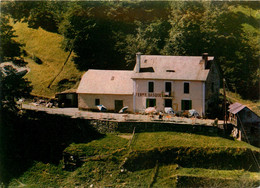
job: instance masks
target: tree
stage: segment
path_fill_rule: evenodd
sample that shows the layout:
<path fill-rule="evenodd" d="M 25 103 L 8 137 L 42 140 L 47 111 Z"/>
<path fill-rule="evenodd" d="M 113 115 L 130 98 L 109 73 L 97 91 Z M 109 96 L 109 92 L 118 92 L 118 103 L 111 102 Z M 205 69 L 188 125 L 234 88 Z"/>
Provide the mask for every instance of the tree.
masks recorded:
<path fill-rule="evenodd" d="M 117 45 L 118 50 L 125 54 L 125 58 L 127 65 L 133 67 L 135 64 L 135 56 L 137 52 L 140 52 L 144 54 L 149 54 L 156 55 L 161 54 L 161 48 L 162 50 L 165 44 L 165 40 L 168 36 L 168 33 L 169 23 L 164 21 L 158 20 L 156 20 L 151 23 L 143 23 L 139 21 L 135 22 L 137 27 L 135 33 L 126 35 L 125 39 L 121 39 L 124 41 L 122 42 L 118 42 Z"/>
<path fill-rule="evenodd" d="M 0 43 L 1 41 L 0 50 L 0 62 L 2 62 L 8 59 L 9 58 L 17 57 L 21 55 L 20 49 L 21 45 L 22 44 L 20 44 L 14 40 L 14 37 L 17 37 L 14 34 L 15 31 L 13 30 L 12 26 L 9 25 L 9 20 L 7 17 L 1 16 L 0 23 Z"/>
<path fill-rule="evenodd" d="M 28 96 L 32 89 L 29 82 L 18 74 L 17 70 L 15 69 L 11 66 L 0 67 L 0 110 L 5 109 L 11 110 L 12 111 L 16 111 L 16 99 L 20 99 L 19 98 Z M 20 44 L 14 40 L 15 35 L 14 34 L 15 31 L 13 30 L 12 26 L 9 25 L 9 19 L 5 17 L 1 17 L 1 23 L 0 28 L 1 26 L 0 35 L 1 40 L 0 53 L 1 58 L 0 63 L 1 63 L 6 60 L 10 60 L 15 61 L 14 57 L 19 57 L 21 54 L 20 50 L 21 44 Z"/>
<path fill-rule="evenodd" d="M 1 108 L 7 109 L 15 112 L 17 109 L 16 100 L 23 97 L 27 97 L 29 96 L 32 89 L 31 85 L 30 87 L 30 82 L 26 79 L 17 74 L 17 70 L 9 66 L 7 70 L 5 69 L 6 76 L 3 76 L 1 73 L 1 80 L 0 78 L 1 86 L 0 88 L 1 92 Z"/>
<path fill-rule="evenodd" d="M 75 54 L 74 61 L 76 65 L 79 70 L 86 70 L 90 68 L 94 68 L 96 69 L 100 68 L 105 69 L 120 69 L 120 65 L 118 62 L 122 59 L 121 54 L 118 54 L 115 48 L 115 46 L 117 39 L 116 37 L 123 25 L 123 24 L 115 22 L 113 20 L 101 18 L 97 18 L 92 15 L 96 12 L 92 7 L 85 6 L 78 4 L 70 8 L 66 14 L 64 19 L 60 26 L 60 33 L 62 33 L 64 37 L 64 45 L 66 50 L 73 50 L 74 54 Z"/>
<path fill-rule="evenodd" d="M 58 27 L 59 23 L 63 20 L 63 15 L 67 10 L 67 8 L 74 2 L 70 2 L 48 1 L 30 1 L 32 2 L 26 1 L 10 1 L 8 2 L 4 2 L 3 1 L 1 9 L 2 8 L 1 12 L 8 16 L 12 17 L 13 21 L 16 22 L 18 21 L 27 22 L 29 27 L 32 28 L 37 29 L 40 27 L 48 31 L 53 32 L 58 32 Z"/>
<path fill-rule="evenodd" d="M 173 2 L 171 8 L 172 9 L 169 21 L 171 24 L 171 28 L 169 34 L 169 39 L 166 43 L 164 50 L 164 53 L 170 55 L 200 55 L 205 52 L 207 52 L 215 57 L 216 62 L 220 65 L 223 71 L 223 74 L 229 84 L 229 89 L 236 91 L 245 98 L 258 98 L 259 94 L 257 72 L 259 72 L 258 60 L 259 46 L 251 35 L 259 36 L 257 32 L 255 31 L 249 35 L 248 28 L 245 28 L 244 23 L 256 23 L 240 12 L 233 11 L 231 6 L 227 3 L 219 2 Z M 259 24 L 254 26 L 259 28 Z"/>

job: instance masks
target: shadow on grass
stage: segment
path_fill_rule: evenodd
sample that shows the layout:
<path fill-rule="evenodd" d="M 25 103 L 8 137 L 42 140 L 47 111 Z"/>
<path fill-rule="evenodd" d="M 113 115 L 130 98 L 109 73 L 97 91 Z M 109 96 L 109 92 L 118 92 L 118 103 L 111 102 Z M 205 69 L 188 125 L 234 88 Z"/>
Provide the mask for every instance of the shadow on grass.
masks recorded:
<path fill-rule="evenodd" d="M 74 119 L 64 116 L 47 114 L 44 112 L 27 111 L 22 117 L 18 117 L 10 113 L 5 112 L 1 112 L 1 125 L 0 129 L 1 133 L 0 142 L 0 150 L 1 154 L 0 159 L 0 181 L 6 184 L 13 178 L 19 177 L 24 172 L 31 167 L 34 161 L 39 161 L 46 163 L 58 164 L 62 158 L 63 150 L 72 143 L 86 143 L 94 139 L 102 138 L 104 135 L 97 132 L 88 125 L 85 120 Z"/>

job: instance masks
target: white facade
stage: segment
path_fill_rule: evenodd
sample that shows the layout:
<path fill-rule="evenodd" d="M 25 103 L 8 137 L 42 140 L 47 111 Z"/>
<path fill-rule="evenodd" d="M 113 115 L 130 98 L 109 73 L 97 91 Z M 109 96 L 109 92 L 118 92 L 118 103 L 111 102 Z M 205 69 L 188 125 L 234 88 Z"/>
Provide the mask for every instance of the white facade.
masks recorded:
<path fill-rule="evenodd" d="M 179 111 L 183 110 L 182 105 L 182 100 L 190 100 L 192 104 L 191 103 L 191 108 L 197 110 L 200 114 L 204 113 L 203 108 L 203 82 L 197 81 L 189 81 L 159 80 L 135 80 L 136 89 L 135 97 L 134 95 L 135 101 L 135 112 L 141 111 L 147 107 L 148 108 L 147 99 L 156 99 L 156 104 L 157 110 L 162 111 L 164 110 L 164 107 L 172 107 L 175 111 Z M 154 92 L 149 92 L 148 87 L 149 82 L 154 82 Z M 189 93 L 184 93 L 184 83 L 189 83 Z M 166 83 L 171 83 L 171 92 L 166 91 Z"/>

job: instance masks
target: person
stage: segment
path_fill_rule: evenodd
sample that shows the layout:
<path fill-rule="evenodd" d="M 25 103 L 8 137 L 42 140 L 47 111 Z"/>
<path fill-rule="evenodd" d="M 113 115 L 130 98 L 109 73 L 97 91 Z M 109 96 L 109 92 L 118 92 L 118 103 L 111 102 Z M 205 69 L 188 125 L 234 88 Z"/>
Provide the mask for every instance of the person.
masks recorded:
<path fill-rule="evenodd" d="M 160 110 L 159 115 L 159 120 L 162 120 L 163 118 L 163 114 Z"/>

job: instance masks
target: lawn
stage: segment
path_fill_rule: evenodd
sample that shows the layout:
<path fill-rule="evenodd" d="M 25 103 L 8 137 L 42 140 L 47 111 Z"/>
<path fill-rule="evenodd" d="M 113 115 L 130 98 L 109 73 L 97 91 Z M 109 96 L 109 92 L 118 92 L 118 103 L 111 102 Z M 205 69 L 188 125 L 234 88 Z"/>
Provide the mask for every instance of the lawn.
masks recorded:
<path fill-rule="evenodd" d="M 63 151 L 67 153 L 68 153 L 72 155 L 83 156 L 83 155 L 88 156 L 100 155 L 109 154 L 117 150 L 126 148 L 128 145 L 129 140 L 113 135 L 108 134 L 103 138 L 96 140 L 93 141 L 89 143 L 83 144 L 76 144 L 74 143 L 72 144 Z"/>
<path fill-rule="evenodd" d="M 260 151 L 260 149 L 250 145 L 244 142 L 219 137 L 215 136 L 207 136 L 188 133 L 168 132 L 155 132 L 151 133 L 138 133 L 135 135 L 134 142 L 132 146 L 132 148 L 136 150 L 140 150 L 151 149 L 161 147 L 212 147 L 218 147 L 247 148 L 251 148 L 249 149 Z"/>

